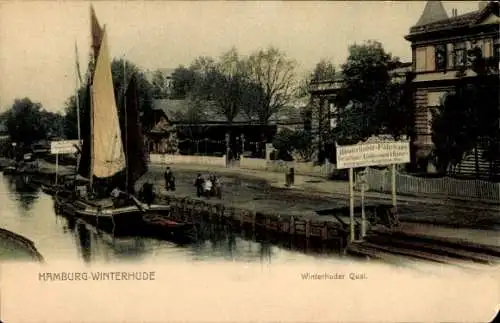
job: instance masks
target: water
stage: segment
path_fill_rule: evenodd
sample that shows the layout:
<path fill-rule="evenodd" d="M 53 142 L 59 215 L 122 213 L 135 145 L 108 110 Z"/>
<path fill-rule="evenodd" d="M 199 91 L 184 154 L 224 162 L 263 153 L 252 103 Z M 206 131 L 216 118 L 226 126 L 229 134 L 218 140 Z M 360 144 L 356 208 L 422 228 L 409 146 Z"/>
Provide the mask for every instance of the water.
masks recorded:
<path fill-rule="evenodd" d="M 258 242 L 240 235 L 215 232 L 209 239 L 188 245 L 180 245 L 170 241 L 144 237 L 117 238 L 105 233 L 99 232 L 89 225 L 76 225 L 64 217 L 55 214 L 53 198 L 39 189 L 25 184 L 21 177 L 2 175 L 0 177 L 0 205 L 2 205 L 2 214 L 0 220 L 0 227 L 7 229 L 24 236 L 34 242 L 37 248 L 47 262 L 76 260 L 83 263 L 109 263 L 120 262 L 135 263 L 155 261 L 182 262 L 191 262 L 196 261 L 211 262 L 228 261 L 272 263 L 283 263 L 317 261 L 352 262 L 353 260 L 330 255 L 307 255 L 302 252 L 276 246 L 266 242 Z"/>

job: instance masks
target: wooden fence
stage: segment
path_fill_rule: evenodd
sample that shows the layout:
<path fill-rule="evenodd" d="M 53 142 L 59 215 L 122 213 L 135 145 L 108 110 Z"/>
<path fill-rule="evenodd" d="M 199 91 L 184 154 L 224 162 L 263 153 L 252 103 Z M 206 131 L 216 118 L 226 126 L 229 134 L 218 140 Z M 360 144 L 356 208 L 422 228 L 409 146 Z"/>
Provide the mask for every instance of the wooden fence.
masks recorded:
<path fill-rule="evenodd" d="M 500 183 L 496 183 L 479 180 L 464 180 L 447 177 L 437 178 L 428 178 L 418 177 L 400 173 L 396 173 L 396 186 L 398 194 L 421 195 L 441 195 L 453 197 L 471 198 L 485 200 L 500 202 Z M 368 190 L 382 192 L 391 192 L 391 173 L 389 169 L 380 170 L 371 168 L 367 168 L 366 177 L 366 181 L 368 185 Z"/>

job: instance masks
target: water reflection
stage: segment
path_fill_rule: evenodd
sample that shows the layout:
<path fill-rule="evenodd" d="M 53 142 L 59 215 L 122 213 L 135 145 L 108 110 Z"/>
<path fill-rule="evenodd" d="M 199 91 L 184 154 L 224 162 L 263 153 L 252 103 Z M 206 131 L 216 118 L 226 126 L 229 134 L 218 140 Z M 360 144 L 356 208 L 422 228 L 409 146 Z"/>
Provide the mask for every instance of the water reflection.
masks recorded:
<path fill-rule="evenodd" d="M 80 249 L 79 247 L 82 259 L 87 263 L 91 262 L 92 258 L 91 243 L 91 236 L 89 230 L 86 229 L 84 223 L 78 223 L 76 226 L 77 230 L 76 230 Z"/>
<path fill-rule="evenodd" d="M 7 184 L 10 191 L 14 192 L 16 199 L 20 205 L 23 210 L 28 211 L 32 208 L 36 200 L 38 199 L 40 191 L 39 187 L 33 184 L 30 177 L 25 175 L 15 175 L 13 176 L 3 176 L 3 178 L 7 180 Z"/>
<path fill-rule="evenodd" d="M 223 260 L 267 263 L 300 259 L 305 257 L 290 249 L 297 243 L 289 241 L 279 244 L 268 235 L 237 230 L 228 224 L 203 223 L 197 231 L 197 239 L 193 242 L 185 242 L 158 238 L 146 235 L 131 237 L 119 237 L 97 230 L 92 226 L 69 217 L 56 215 L 53 198 L 42 192 L 38 188 L 19 176 L 0 176 L 0 204 L 5 205 L 5 213 L 0 219 L 0 226 L 23 235 L 33 241 L 47 262 L 62 260 L 76 260 L 89 264 L 100 262 L 134 262 L 153 261 L 166 262 L 218 261 Z M 29 213 L 29 217 L 19 216 Z M 307 248 L 301 250 L 308 252 Z"/>

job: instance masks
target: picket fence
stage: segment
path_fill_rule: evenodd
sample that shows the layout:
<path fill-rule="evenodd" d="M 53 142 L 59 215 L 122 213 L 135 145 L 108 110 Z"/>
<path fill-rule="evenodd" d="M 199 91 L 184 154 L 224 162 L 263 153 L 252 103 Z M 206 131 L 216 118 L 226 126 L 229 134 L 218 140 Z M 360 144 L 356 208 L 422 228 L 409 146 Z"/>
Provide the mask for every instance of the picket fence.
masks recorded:
<path fill-rule="evenodd" d="M 496 183 L 479 180 L 464 180 L 447 177 L 437 178 L 429 178 L 417 177 L 406 174 L 396 173 L 396 187 L 398 194 L 421 195 L 437 195 L 464 198 L 471 198 L 491 201 L 500 202 L 500 183 Z M 391 173 L 389 169 L 380 170 L 371 168 L 367 168 L 365 178 L 369 191 L 374 191 L 386 193 L 391 192 Z"/>

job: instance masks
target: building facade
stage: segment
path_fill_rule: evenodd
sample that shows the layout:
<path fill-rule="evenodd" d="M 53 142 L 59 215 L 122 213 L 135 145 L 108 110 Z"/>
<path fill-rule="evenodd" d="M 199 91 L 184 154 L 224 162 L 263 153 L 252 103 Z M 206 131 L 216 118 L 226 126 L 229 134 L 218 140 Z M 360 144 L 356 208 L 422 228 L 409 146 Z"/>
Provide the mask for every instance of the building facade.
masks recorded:
<path fill-rule="evenodd" d="M 433 149 L 431 122 L 432 122 L 432 110 L 441 105 L 447 93 L 453 90 L 459 78 L 465 77 L 468 81 L 473 82 L 476 75 L 471 69 L 467 53 L 470 49 L 479 48 L 484 58 L 493 57 L 499 58 L 499 23 L 500 23 L 498 2 L 480 2 L 476 11 L 459 15 L 455 8 L 449 17 L 440 1 L 428 1 L 420 18 L 415 25 L 410 28 L 409 34 L 404 38 L 411 43 L 414 96 L 415 104 L 415 126 L 416 136 L 414 144 L 417 148 L 417 158 L 428 158 Z M 459 76 L 457 72 L 465 70 L 464 74 Z"/>

